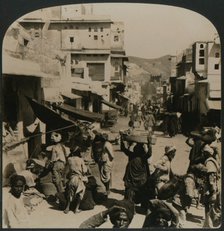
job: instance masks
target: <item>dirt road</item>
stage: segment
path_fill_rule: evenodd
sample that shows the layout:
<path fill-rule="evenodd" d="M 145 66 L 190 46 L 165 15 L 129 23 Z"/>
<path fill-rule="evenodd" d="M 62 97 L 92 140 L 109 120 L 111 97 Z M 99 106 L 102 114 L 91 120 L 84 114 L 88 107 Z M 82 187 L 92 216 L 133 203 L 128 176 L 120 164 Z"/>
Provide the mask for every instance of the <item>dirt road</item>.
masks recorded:
<path fill-rule="evenodd" d="M 105 210 L 105 206 L 99 205 L 95 206 L 94 210 L 86 211 L 82 211 L 76 215 L 72 212 L 65 214 L 50 205 L 45 201 L 38 207 L 36 211 L 32 212 L 31 216 L 32 228 L 78 228 L 82 221 L 95 214 L 104 210 Z M 159 159 L 163 155 L 164 151 L 164 147 L 167 145 L 175 145 L 177 149 L 177 152 L 172 164 L 172 169 L 174 173 L 183 174 L 185 173 L 188 166 L 188 162 L 189 148 L 185 143 L 186 137 L 180 134 L 175 137 L 171 138 L 166 138 L 162 133 L 156 132 L 157 140 L 156 145 L 153 145 L 153 154 L 150 161 L 152 163 Z M 114 145 L 114 150 L 115 156 L 113 173 L 112 186 L 111 192 L 109 196 L 109 201 L 115 199 L 123 199 L 123 194 L 124 186 L 122 180 L 127 162 L 127 158 L 119 149 L 119 145 Z M 193 207 L 189 209 L 186 223 L 185 223 L 183 228 L 198 228 L 202 227 L 203 223 L 204 212 L 204 208 L 199 206 L 199 208 Z M 118 122 L 115 127 L 111 129 L 111 136 L 115 137 L 120 129 L 126 129 L 128 124 L 127 118 L 120 118 Z M 130 228 L 141 228 L 144 220 L 144 215 L 136 213 L 132 222 L 130 225 Z M 99 228 L 111 228 L 112 226 L 109 221 L 105 223 Z"/>

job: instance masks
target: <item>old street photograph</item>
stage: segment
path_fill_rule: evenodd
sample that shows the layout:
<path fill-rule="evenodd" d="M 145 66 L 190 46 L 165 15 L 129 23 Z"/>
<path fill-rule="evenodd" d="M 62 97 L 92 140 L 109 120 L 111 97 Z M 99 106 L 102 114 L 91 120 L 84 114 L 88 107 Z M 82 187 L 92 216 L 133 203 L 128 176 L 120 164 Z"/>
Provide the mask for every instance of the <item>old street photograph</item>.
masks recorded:
<path fill-rule="evenodd" d="M 221 56 L 220 38 L 215 26 L 205 17 L 196 12 L 182 8 L 165 5 L 130 3 L 95 3 L 86 4 L 61 5 L 48 8 L 38 9 L 19 18 L 10 25 L 4 36 L 2 54 L 2 228 L 56 228 L 60 229 L 115 228 L 161 228 L 170 227 L 178 229 L 218 228 L 221 224 Z"/>

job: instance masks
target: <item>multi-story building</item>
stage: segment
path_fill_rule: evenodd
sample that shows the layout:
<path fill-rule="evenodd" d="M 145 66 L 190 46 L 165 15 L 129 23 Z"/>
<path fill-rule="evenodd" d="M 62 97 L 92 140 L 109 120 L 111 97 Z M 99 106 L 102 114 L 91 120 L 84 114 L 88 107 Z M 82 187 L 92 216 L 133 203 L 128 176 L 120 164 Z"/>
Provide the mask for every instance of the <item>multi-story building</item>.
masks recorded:
<path fill-rule="evenodd" d="M 200 114 L 204 114 L 208 116 L 211 123 L 215 123 L 220 122 L 221 100 L 221 47 L 219 41 L 200 42 L 200 41 L 193 44 L 193 53 L 194 61 L 192 69 L 196 76 L 195 81 L 195 99 L 196 109 Z"/>
<path fill-rule="evenodd" d="M 191 49 L 187 49 L 183 54 L 181 60 L 177 65 L 177 77 L 173 84 L 176 86 L 172 88 L 172 92 L 175 97 L 174 104 L 174 108 L 179 111 L 185 114 L 191 115 L 200 122 L 202 117 L 203 118 L 206 116 L 210 125 L 214 124 L 219 125 L 220 123 L 221 99 L 221 75 L 220 64 L 221 60 L 220 55 L 220 43 L 217 41 L 198 41 L 193 44 Z"/>
<path fill-rule="evenodd" d="M 112 22 L 109 16 L 94 15 L 92 6 L 76 5 L 67 6 L 55 7 L 50 11 L 46 9 L 27 15 L 20 20 L 20 24 L 32 35 L 35 44 L 44 50 L 50 55 L 60 61 L 61 65 L 61 72 L 62 80 L 61 87 L 63 92 L 75 93 L 82 96 L 81 102 L 77 104 L 81 108 L 95 112 L 99 112 L 103 109 L 108 109 L 107 106 L 102 106 L 102 102 L 112 107 L 114 105 L 108 102 L 114 99 L 114 86 L 111 86 L 111 82 L 119 83 L 123 83 L 125 74 L 125 67 L 124 62 L 127 58 L 124 49 L 124 27 L 122 22 Z M 49 44 L 50 50 L 45 50 L 46 44 Z"/>

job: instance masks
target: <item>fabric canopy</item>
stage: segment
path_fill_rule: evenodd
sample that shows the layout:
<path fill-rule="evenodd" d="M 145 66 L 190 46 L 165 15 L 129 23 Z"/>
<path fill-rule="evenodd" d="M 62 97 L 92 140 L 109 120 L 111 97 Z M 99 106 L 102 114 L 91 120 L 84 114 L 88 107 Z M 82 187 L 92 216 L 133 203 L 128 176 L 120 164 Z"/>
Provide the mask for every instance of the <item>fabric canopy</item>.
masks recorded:
<path fill-rule="evenodd" d="M 54 129 L 62 128 L 67 126 L 74 125 L 74 122 L 64 118 L 60 115 L 46 106 L 43 105 L 38 103 L 37 101 L 28 97 L 26 97 L 34 113 L 42 122 L 46 124 L 49 128 Z"/>
<path fill-rule="evenodd" d="M 84 120 L 88 121 L 93 122 L 95 121 L 100 122 L 102 121 L 104 116 L 101 114 L 88 111 L 84 110 L 78 109 L 72 106 L 65 104 L 61 104 L 63 105 L 56 106 L 54 107 L 61 111 L 77 119 Z"/>
<path fill-rule="evenodd" d="M 110 107 L 118 110 L 122 108 L 120 106 L 110 102 L 103 99 L 102 98 L 101 102 L 106 105 Z"/>
<path fill-rule="evenodd" d="M 70 99 L 78 99 L 83 98 L 79 95 L 77 95 L 69 92 L 69 94 L 67 91 L 66 93 L 62 93 L 62 96 Z"/>

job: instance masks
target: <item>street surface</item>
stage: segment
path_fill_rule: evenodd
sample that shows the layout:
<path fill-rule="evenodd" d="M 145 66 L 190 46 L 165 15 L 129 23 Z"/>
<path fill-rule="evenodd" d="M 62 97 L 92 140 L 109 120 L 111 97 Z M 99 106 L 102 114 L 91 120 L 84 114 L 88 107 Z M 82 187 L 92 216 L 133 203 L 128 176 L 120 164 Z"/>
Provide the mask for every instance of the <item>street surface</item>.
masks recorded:
<path fill-rule="evenodd" d="M 95 206 L 94 210 L 85 211 L 75 214 L 71 211 L 67 214 L 66 214 L 50 205 L 45 201 L 39 205 L 36 210 L 32 212 L 31 216 L 32 228 L 78 228 L 81 223 L 89 217 L 102 211 L 106 209 L 106 206 L 100 205 Z M 153 153 L 150 162 L 153 163 L 159 159 L 164 153 L 164 147 L 167 145 L 175 145 L 177 150 L 176 155 L 172 163 L 172 169 L 174 173 L 181 174 L 185 174 L 188 166 L 188 162 L 189 148 L 185 143 L 186 137 L 180 134 L 172 138 L 166 137 L 160 132 L 156 132 L 157 140 L 156 145 L 153 145 Z M 111 192 L 109 196 L 108 203 L 116 199 L 123 199 L 124 186 L 122 181 L 127 162 L 127 158 L 119 149 L 119 145 L 113 145 L 115 158 L 114 163 L 113 175 Z M 204 208 L 200 205 L 198 209 L 194 206 L 189 209 L 186 221 L 183 228 L 199 228 L 203 226 Z M 120 129 L 128 129 L 128 117 L 121 117 L 115 127 L 111 128 L 110 133 L 111 137 L 116 137 Z M 142 228 L 144 220 L 144 215 L 139 213 L 137 208 L 136 213 L 129 227 L 130 228 Z M 100 228 L 112 228 L 112 225 L 109 220 L 108 222 L 104 223 Z"/>

